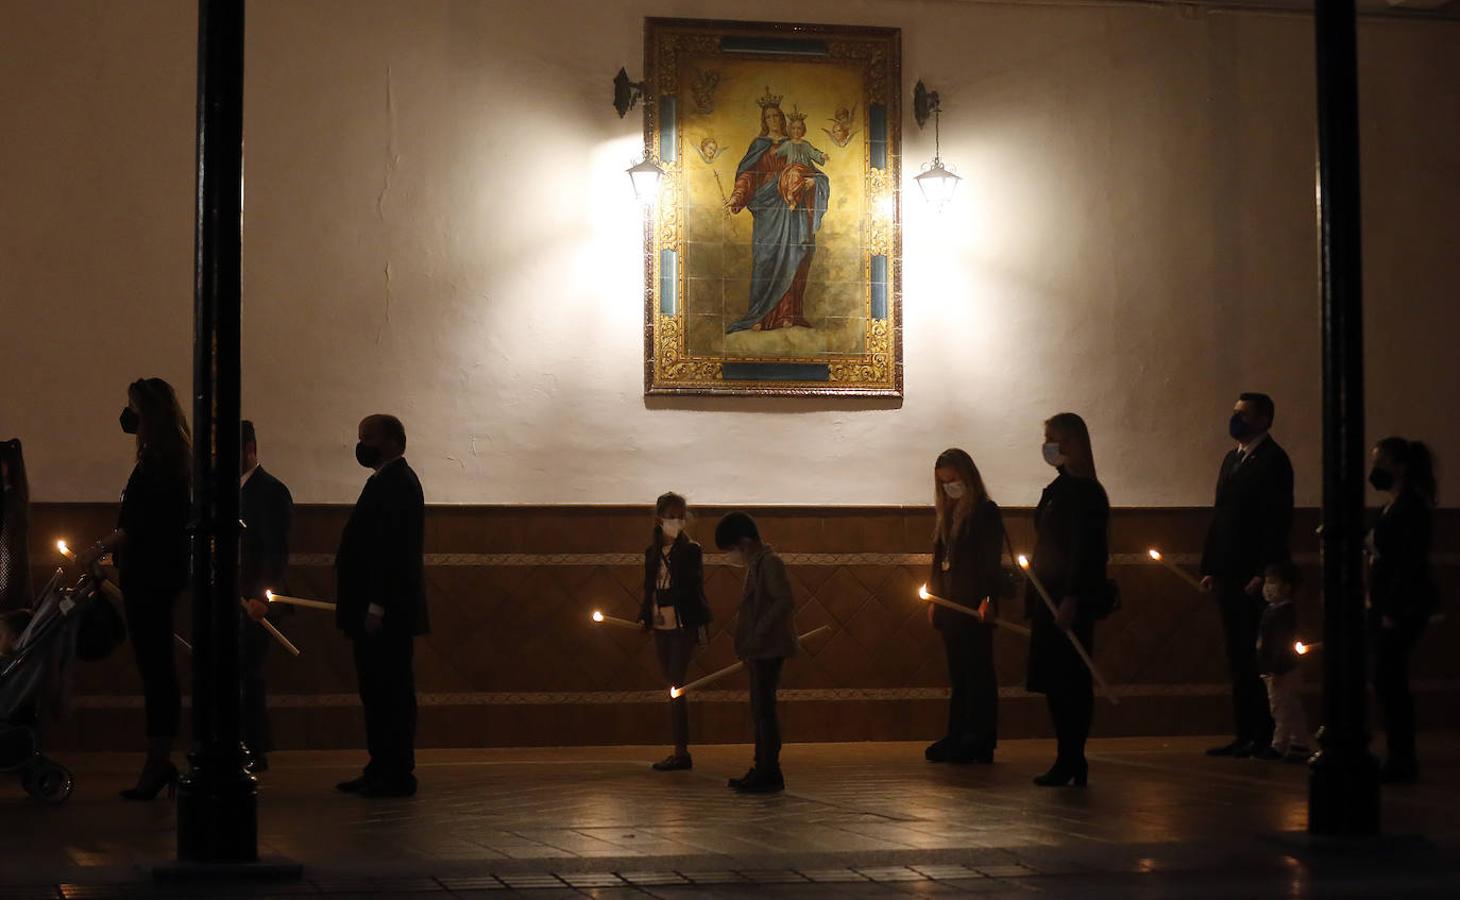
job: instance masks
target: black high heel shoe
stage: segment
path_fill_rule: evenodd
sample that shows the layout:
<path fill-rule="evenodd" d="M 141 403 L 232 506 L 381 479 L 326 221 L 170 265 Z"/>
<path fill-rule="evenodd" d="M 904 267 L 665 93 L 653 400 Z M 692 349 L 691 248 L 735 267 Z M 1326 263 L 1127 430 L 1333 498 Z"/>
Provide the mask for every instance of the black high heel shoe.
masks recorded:
<path fill-rule="evenodd" d="M 145 766 L 135 787 L 118 792 L 123 800 L 147 802 L 155 799 L 162 790 L 166 789 L 170 800 L 175 799 L 179 775 L 176 765 L 169 761 L 159 766 Z"/>
<path fill-rule="evenodd" d="M 1077 765 L 1066 765 L 1058 762 L 1047 772 L 1034 778 L 1033 783 L 1038 786 L 1053 787 L 1060 787 L 1071 785 L 1082 788 L 1087 786 L 1088 778 L 1088 762 L 1083 760 Z"/>

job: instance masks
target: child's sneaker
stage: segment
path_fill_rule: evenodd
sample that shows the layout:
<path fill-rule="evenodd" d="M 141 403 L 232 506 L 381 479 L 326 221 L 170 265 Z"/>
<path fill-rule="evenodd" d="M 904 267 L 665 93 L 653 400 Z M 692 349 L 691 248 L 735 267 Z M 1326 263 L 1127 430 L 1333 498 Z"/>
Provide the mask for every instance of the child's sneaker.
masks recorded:
<path fill-rule="evenodd" d="M 1293 764 L 1306 762 L 1311 757 L 1312 753 L 1311 749 L 1306 746 L 1300 745 L 1296 745 L 1289 748 L 1283 758 L 1284 762 Z"/>

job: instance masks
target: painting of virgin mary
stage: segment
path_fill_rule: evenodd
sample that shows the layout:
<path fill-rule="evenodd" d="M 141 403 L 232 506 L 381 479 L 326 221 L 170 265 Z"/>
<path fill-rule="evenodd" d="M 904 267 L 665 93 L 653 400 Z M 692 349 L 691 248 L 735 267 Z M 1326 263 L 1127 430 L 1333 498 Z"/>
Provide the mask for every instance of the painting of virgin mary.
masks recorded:
<path fill-rule="evenodd" d="M 805 141 L 804 115 L 796 113 L 790 125 L 777 97 L 767 87 L 765 96 L 758 101 L 761 109 L 761 134 L 754 138 L 737 168 L 733 190 L 726 204 L 732 215 L 748 209 L 753 219 L 749 303 L 745 315 L 726 326 L 726 334 L 742 331 L 767 331 L 787 327 L 812 327 L 803 314 L 809 273 L 816 249 L 816 235 L 828 207 L 831 181 L 816 165 L 827 157 Z"/>

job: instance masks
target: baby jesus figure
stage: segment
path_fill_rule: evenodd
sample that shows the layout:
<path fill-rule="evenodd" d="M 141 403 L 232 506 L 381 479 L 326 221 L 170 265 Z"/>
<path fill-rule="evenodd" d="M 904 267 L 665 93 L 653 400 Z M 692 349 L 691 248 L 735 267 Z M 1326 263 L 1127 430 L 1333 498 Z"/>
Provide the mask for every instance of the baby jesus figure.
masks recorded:
<path fill-rule="evenodd" d="M 786 161 L 780 177 L 780 192 L 792 210 L 797 208 L 799 199 L 813 184 L 806 176 L 816 173 L 815 166 L 826 164 L 828 155 L 806 140 L 805 114 L 794 112 L 787 116 L 787 139 L 781 142 L 774 152 Z"/>

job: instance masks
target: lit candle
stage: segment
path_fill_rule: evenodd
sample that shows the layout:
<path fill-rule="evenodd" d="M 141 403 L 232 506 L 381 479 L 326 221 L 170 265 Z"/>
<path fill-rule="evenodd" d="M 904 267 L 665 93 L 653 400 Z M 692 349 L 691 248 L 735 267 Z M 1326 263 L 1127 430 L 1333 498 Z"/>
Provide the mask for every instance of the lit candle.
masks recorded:
<path fill-rule="evenodd" d="M 1306 655 L 1315 650 L 1319 649 L 1323 646 L 1321 642 L 1313 643 L 1306 643 L 1299 641 L 1294 644 L 1294 651 L 1300 655 Z"/>
<path fill-rule="evenodd" d="M 336 609 L 336 604 L 322 601 L 276 594 L 270 590 L 265 590 L 266 600 L 271 603 L 275 602 L 300 607 L 332 611 Z"/>
<path fill-rule="evenodd" d="M 1110 690 L 1109 686 L 1080 641 L 1070 629 L 1062 629 L 1075 650 L 1112 704 L 1118 705 L 1118 700 Z M 1020 554 L 1017 558 L 1018 564 L 1033 585 L 1052 616 L 1058 622 L 1058 612 L 1054 602 L 1044 585 L 1032 568 L 1026 555 Z"/>
<path fill-rule="evenodd" d="M 607 615 L 599 610 L 594 610 L 591 615 L 591 619 L 595 624 L 615 626 L 616 627 L 638 631 L 642 630 L 642 623 Z"/>
<path fill-rule="evenodd" d="M 267 632 L 288 652 L 293 656 L 297 657 L 301 655 L 301 651 L 270 622 L 265 618 L 256 620 L 259 625 Z M 241 605 L 247 608 L 247 600 L 241 599 Z"/>
<path fill-rule="evenodd" d="M 1026 637 L 1030 636 L 1031 632 L 1027 627 L 996 617 L 980 617 L 978 611 L 930 593 L 925 583 L 919 588 L 918 595 L 923 600 L 948 609 L 979 619 L 984 622 Z"/>
<path fill-rule="evenodd" d="M 693 689 L 697 689 L 738 671 L 744 667 L 744 661 L 739 661 L 695 680 L 681 687 L 671 686 L 669 693 L 671 699 L 677 699 Z M 831 625 L 824 625 L 798 636 L 798 641 L 803 642 L 823 632 L 831 629 Z"/>
<path fill-rule="evenodd" d="M 123 602 L 123 596 L 119 588 L 107 578 L 102 577 L 99 582 L 102 590 L 113 600 L 118 603 Z M 57 540 L 56 545 L 59 553 L 65 558 L 73 562 L 77 561 L 77 555 L 69 547 L 65 540 Z"/>
<path fill-rule="evenodd" d="M 1166 559 L 1158 549 L 1152 547 L 1148 552 L 1150 558 L 1176 575 L 1195 589 L 1200 591 L 1204 590 L 1202 583 L 1188 572 L 1176 564 Z"/>

